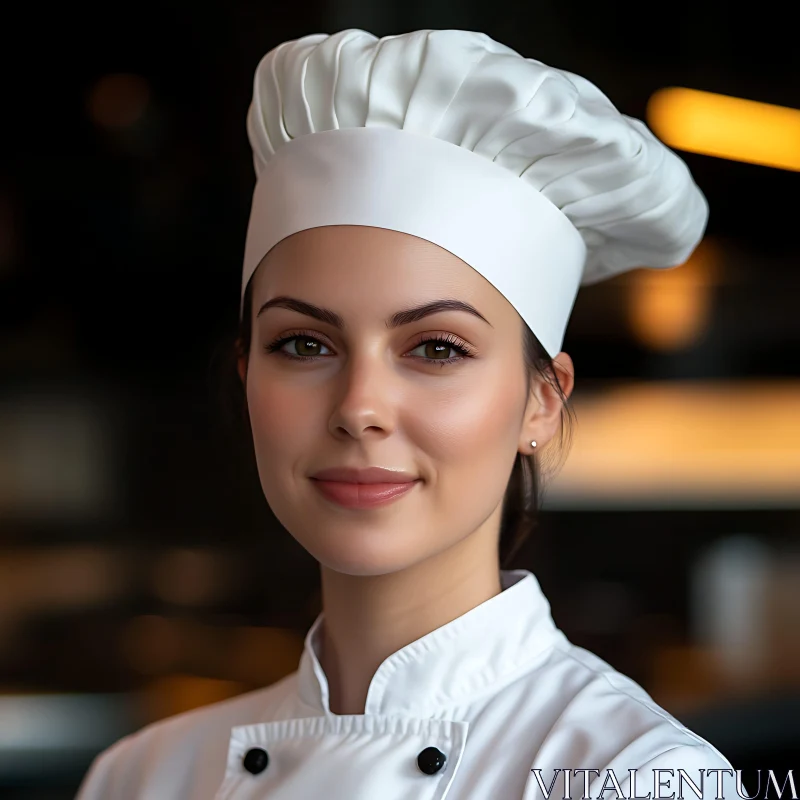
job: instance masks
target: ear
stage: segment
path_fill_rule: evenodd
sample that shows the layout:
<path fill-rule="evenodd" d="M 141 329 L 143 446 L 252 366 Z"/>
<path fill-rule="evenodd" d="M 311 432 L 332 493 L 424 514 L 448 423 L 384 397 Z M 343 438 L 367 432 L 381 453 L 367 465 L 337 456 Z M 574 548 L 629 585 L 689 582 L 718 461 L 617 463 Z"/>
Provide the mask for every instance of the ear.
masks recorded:
<path fill-rule="evenodd" d="M 537 376 L 531 387 L 522 427 L 519 447 L 519 451 L 525 454 L 531 454 L 537 451 L 554 437 L 558 431 L 561 423 L 561 413 L 563 406 L 562 398 L 552 381 Z M 561 352 L 553 360 L 554 369 L 565 398 L 569 398 L 574 388 L 574 366 L 571 358 L 566 352 Z M 531 447 L 531 441 L 536 441 L 536 448 Z"/>
<path fill-rule="evenodd" d="M 247 373 L 248 356 L 243 351 L 243 345 L 241 339 L 237 338 L 236 342 L 237 358 L 237 369 L 240 379 L 242 381 L 243 387 L 246 383 Z"/>

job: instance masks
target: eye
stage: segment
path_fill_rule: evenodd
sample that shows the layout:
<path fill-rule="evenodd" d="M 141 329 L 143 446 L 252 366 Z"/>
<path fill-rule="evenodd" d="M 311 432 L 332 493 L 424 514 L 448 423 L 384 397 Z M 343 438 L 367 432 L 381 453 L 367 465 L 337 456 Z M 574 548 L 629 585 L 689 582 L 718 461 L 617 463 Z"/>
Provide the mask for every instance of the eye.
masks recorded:
<path fill-rule="evenodd" d="M 415 345 L 414 350 L 422 350 L 421 358 L 426 361 L 443 365 L 452 364 L 467 358 L 473 357 L 473 353 L 467 344 L 452 334 L 447 334 L 442 336 L 431 336 L 422 339 Z M 454 357 L 447 355 L 454 350 L 460 355 Z"/>
<path fill-rule="evenodd" d="M 326 355 L 320 352 L 321 348 L 328 348 L 315 337 L 303 332 L 299 332 L 291 335 L 280 337 L 265 347 L 266 351 L 271 353 L 276 351 L 286 358 L 303 361 L 309 361 L 321 356 Z M 284 345 L 294 343 L 294 353 L 288 351 L 284 349 Z"/>

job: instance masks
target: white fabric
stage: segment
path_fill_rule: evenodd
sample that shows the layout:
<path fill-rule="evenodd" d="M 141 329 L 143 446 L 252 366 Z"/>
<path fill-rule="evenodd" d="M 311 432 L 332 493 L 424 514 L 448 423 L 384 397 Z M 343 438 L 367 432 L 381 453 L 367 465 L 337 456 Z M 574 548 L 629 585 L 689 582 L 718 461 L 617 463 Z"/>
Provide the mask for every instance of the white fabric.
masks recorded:
<path fill-rule="evenodd" d="M 717 779 L 722 780 L 721 798 L 737 798 L 732 765 L 712 746 L 665 712 L 637 685 L 592 654 L 571 644 L 553 622 L 548 604 L 534 576 L 525 570 L 501 571 L 503 592 L 391 655 L 380 665 L 370 684 L 364 715 L 335 715 L 329 709 L 327 680 L 316 655 L 323 613 L 309 630 L 298 670 L 272 686 L 153 724 L 117 742 L 96 759 L 78 794 L 78 800 L 262 800 L 499 800 L 538 800 L 543 797 L 534 768 L 546 789 L 560 769 L 551 798 L 583 798 L 583 773 L 572 773 L 569 792 L 564 791 L 563 770 L 589 770 L 589 797 L 616 798 L 608 770 L 618 779 L 623 796 L 678 797 L 678 768 L 699 786 L 708 800 L 717 797 Z M 431 745 L 446 755 L 445 765 L 435 774 L 424 774 L 417 766 L 417 754 Z M 251 747 L 263 747 L 270 759 L 265 771 L 254 775 L 243 768 L 243 757 Z M 683 782 L 683 797 L 695 798 L 692 788 Z M 629 770 L 637 770 L 635 787 L 631 787 Z"/>
<path fill-rule="evenodd" d="M 584 78 L 524 57 L 482 33 L 453 30 L 425 30 L 380 38 L 360 29 L 348 29 L 332 35 L 314 34 L 281 44 L 266 54 L 257 67 L 247 125 L 258 180 L 248 229 L 242 278 L 242 296 L 255 269 L 272 246 L 290 234 L 320 225 L 353 224 L 383 227 L 419 236 L 456 254 L 497 286 L 553 356 L 559 351 L 578 288 L 638 267 L 668 268 L 685 262 L 703 235 L 708 215 L 706 202 L 683 161 L 656 139 L 643 123 L 620 113 L 600 90 Z M 324 135 L 345 130 L 358 131 L 358 136 Z"/>

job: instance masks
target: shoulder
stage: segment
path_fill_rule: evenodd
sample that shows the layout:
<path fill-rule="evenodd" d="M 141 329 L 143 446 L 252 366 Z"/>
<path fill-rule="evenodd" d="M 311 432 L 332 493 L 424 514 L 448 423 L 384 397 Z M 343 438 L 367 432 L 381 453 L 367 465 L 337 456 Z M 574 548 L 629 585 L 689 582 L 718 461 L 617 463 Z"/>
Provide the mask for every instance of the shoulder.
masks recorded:
<path fill-rule="evenodd" d="M 572 760 L 589 760 L 593 762 L 577 766 L 595 768 L 613 764 L 625 770 L 642 767 L 652 762 L 657 767 L 680 761 L 682 766 L 731 768 L 730 763 L 715 747 L 690 729 L 662 707 L 637 683 L 591 652 L 571 644 L 565 637 L 557 643 L 545 673 L 558 689 L 559 701 L 553 715 L 553 724 L 542 745 L 540 753 L 568 741 L 572 753 L 566 754 Z"/>
<path fill-rule="evenodd" d="M 209 780 L 217 779 L 209 772 L 219 764 L 218 752 L 227 750 L 232 727 L 275 719 L 279 716 L 283 700 L 291 694 L 298 676 L 295 672 L 269 686 L 183 713 L 152 723 L 114 743 L 95 758 L 85 776 L 76 800 L 93 800 L 113 796 L 133 796 L 151 786 L 157 786 L 161 792 L 173 791 L 175 796 L 187 796 L 183 782 L 191 765 L 203 759 L 206 753 L 215 755 L 209 759 L 202 775 L 194 766 L 191 771 L 198 779 Z"/>

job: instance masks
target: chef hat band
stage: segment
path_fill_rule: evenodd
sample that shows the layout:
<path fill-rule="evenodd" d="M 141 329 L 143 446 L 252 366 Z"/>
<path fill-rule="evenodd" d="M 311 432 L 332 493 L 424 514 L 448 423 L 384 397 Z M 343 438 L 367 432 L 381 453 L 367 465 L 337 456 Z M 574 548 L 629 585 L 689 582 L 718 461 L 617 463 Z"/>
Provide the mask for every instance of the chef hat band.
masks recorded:
<path fill-rule="evenodd" d="M 638 120 L 622 115 L 596 86 L 579 76 L 522 56 L 480 32 L 424 30 L 380 38 L 360 29 L 348 29 L 331 35 L 313 34 L 280 44 L 264 56 L 257 67 L 247 125 L 257 176 L 245 248 L 241 295 L 264 256 L 282 239 L 303 230 L 327 225 L 360 225 L 395 230 L 425 239 L 456 255 L 495 286 L 514 307 L 552 357 L 559 352 L 578 288 L 638 267 L 669 268 L 685 262 L 702 237 L 708 217 L 707 204 L 684 163 Z"/>
<path fill-rule="evenodd" d="M 246 242 L 242 291 L 265 254 L 285 237 L 306 229 L 331 225 L 361 225 L 399 231 L 430 241 L 464 260 L 508 299 L 552 356 L 559 352 L 567 320 L 580 284 L 586 252 L 585 242 L 567 217 L 542 194 L 483 157 L 445 141 L 387 128 L 353 128 L 332 130 L 299 137 L 281 148 L 265 166 L 256 184 Z"/>

